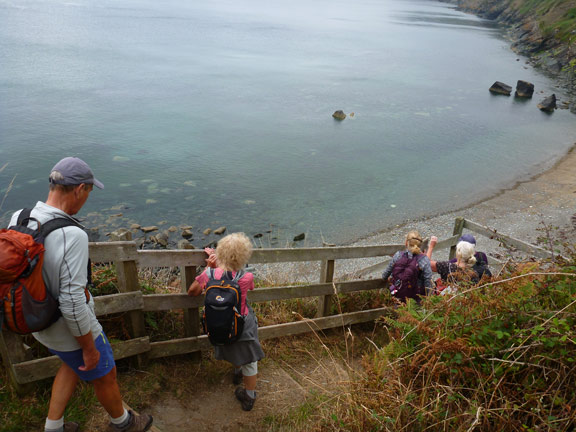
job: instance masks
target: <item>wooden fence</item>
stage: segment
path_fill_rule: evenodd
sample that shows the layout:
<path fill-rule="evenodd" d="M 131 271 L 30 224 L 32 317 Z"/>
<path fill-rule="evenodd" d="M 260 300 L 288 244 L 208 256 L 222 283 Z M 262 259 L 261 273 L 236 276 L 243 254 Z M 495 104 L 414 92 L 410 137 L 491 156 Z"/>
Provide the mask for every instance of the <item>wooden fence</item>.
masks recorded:
<path fill-rule="evenodd" d="M 113 343 L 115 359 L 134 357 L 140 362 L 176 355 L 199 352 L 211 348 L 206 335 L 200 335 L 200 309 L 204 297 L 190 297 L 185 293 L 196 275 L 198 267 L 204 264 L 206 256 L 202 250 L 138 250 L 134 242 L 90 243 L 90 256 L 93 263 L 114 263 L 117 271 L 119 294 L 95 297 L 95 304 L 97 317 L 123 312 L 127 316 L 130 340 Z M 392 245 L 341 247 L 279 249 L 256 249 L 252 256 L 250 264 L 261 264 L 321 261 L 319 283 L 305 285 L 259 288 L 250 293 L 250 303 L 310 297 L 318 297 L 317 318 L 295 322 L 259 327 L 259 336 L 261 340 L 372 321 L 388 312 L 388 307 L 334 315 L 329 315 L 333 295 L 385 288 L 388 284 L 379 277 L 375 279 L 333 282 L 336 260 L 382 257 L 389 257 L 381 263 L 367 268 L 357 274 L 372 274 L 383 269 L 395 251 L 405 249 L 403 244 Z M 32 359 L 22 337 L 9 332 L 2 332 L 0 336 L 0 351 L 4 364 L 8 367 L 13 385 L 19 390 L 26 391 L 26 384 L 55 376 L 61 361 L 55 356 Z M 516 248 L 536 257 L 549 258 L 550 252 L 465 219 L 456 218 L 453 236 L 438 242 L 436 249 L 450 248 L 453 257 L 457 240 L 466 229 L 499 241 L 503 246 Z M 146 334 L 144 322 L 144 312 L 164 311 L 183 310 L 185 337 L 171 340 L 152 342 Z M 181 278 L 181 294 L 158 294 L 142 295 L 137 269 L 149 267 L 179 267 Z M 499 264 L 492 259 L 490 264 Z"/>

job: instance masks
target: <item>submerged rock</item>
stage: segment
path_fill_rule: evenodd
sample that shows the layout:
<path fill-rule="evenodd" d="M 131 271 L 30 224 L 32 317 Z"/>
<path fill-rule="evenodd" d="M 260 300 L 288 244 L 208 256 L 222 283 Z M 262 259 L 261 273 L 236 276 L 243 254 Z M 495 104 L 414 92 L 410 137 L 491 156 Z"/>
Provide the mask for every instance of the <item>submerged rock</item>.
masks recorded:
<path fill-rule="evenodd" d="M 177 245 L 178 249 L 195 249 L 194 245 L 193 245 L 186 240 L 180 240 Z"/>
<path fill-rule="evenodd" d="M 186 229 L 182 231 L 181 235 L 186 239 L 192 238 L 193 236 L 193 232 L 191 230 L 187 229 Z"/>
<path fill-rule="evenodd" d="M 124 228 L 121 228 L 117 230 L 109 233 L 108 236 L 110 241 L 131 241 L 132 239 L 132 233 L 128 230 Z"/>
<path fill-rule="evenodd" d="M 146 226 L 148 227 L 143 227 L 139 228 L 145 233 L 148 233 L 153 232 L 158 230 L 158 227 L 156 226 Z"/>
<path fill-rule="evenodd" d="M 226 230 L 226 228 L 227 227 L 223 226 L 221 227 L 220 227 L 214 230 L 214 234 L 218 235 L 222 235 Z"/>
<path fill-rule="evenodd" d="M 346 118 L 346 114 L 341 110 L 338 110 L 334 112 L 332 116 L 337 120 L 343 120 Z"/>
<path fill-rule="evenodd" d="M 556 98 L 555 94 L 552 94 L 552 95 L 546 98 L 540 102 L 537 106 L 540 110 L 548 112 L 553 112 L 556 108 Z"/>
<path fill-rule="evenodd" d="M 512 88 L 512 87 L 506 84 L 499 81 L 497 81 L 490 87 L 489 91 L 496 94 L 501 94 L 509 96 L 511 94 Z"/>
<path fill-rule="evenodd" d="M 305 239 L 305 233 L 300 233 L 302 234 L 296 235 L 293 239 L 293 241 L 301 241 Z"/>
<path fill-rule="evenodd" d="M 205 235 L 210 235 L 212 231 L 212 229 L 208 228 L 204 230 L 203 233 Z"/>
<path fill-rule="evenodd" d="M 534 90 L 534 84 L 531 83 L 526 81 L 520 80 L 518 80 L 516 88 L 515 97 L 530 98 L 533 96 Z"/>

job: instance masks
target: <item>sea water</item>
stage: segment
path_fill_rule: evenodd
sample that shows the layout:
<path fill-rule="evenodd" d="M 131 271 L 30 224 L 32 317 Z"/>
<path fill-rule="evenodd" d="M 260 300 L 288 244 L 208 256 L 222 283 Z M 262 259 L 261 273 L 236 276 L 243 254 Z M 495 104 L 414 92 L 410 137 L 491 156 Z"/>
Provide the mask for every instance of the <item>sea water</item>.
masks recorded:
<path fill-rule="evenodd" d="M 509 48 L 503 29 L 491 22 L 461 12 L 447 4 L 423 0 L 296 0 L 289 2 L 219 0 L 203 1 L 102 0 L 95 3 L 75 0 L 0 0 L 0 213 L 3 226 L 12 211 L 46 198 L 49 169 L 62 157 L 72 155 L 84 158 L 107 188 L 94 191 L 80 215 L 103 236 L 109 229 L 132 224 L 194 226 L 196 245 L 207 241 L 199 231 L 220 226 L 253 234 L 270 231 L 279 245 L 304 231 L 313 245 L 320 239 L 340 244 L 400 222 L 465 206 L 542 169 L 563 155 L 576 140 L 576 121 L 568 110 L 558 110 L 551 115 L 538 111 L 536 103 L 553 92 L 562 100 L 563 91 Z M 536 93 L 530 101 L 489 94 L 488 88 L 496 79 L 514 86 L 519 79 L 535 83 Z M 349 114 L 343 122 L 332 119 L 335 109 Z"/>

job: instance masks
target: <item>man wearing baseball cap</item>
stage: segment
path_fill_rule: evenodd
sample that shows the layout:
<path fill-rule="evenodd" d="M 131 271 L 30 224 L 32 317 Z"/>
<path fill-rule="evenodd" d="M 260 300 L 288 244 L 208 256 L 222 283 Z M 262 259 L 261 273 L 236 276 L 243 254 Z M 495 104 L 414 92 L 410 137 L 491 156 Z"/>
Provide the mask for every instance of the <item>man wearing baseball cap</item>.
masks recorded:
<path fill-rule="evenodd" d="M 53 297 L 59 301 L 60 318 L 48 328 L 32 334 L 36 339 L 62 360 L 62 364 L 54 380 L 44 432 L 77 432 L 80 426 L 73 422 L 64 423 L 64 411 L 80 379 L 93 384 L 96 396 L 110 417 L 109 431 L 145 431 L 151 428 L 153 418 L 148 415 L 138 415 L 124 408 L 116 377 L 116 367 L 110 345 L 94 312 L 94 300 L 87 287 L 88 275 L 88 237 L 82 226 L 73 216 L 79 212 L 87 200 L 94 186 L 104 190 L 104 185 L 96 178 L 87 163 L 77 157 L 65 157 L 54 166 L 49 176 L 49 192 L 46 202 L 39 201 L 31 211 L 28 226 L 35 229 L 49 221 L 57 218 L 70 220 L 73 224 L 55 230 L 45 237 L 45 251 L 42 271 L 45 284 Z M 12 217 L 10 225 L 16 225 L 21 211 L 17 211 Z"/>

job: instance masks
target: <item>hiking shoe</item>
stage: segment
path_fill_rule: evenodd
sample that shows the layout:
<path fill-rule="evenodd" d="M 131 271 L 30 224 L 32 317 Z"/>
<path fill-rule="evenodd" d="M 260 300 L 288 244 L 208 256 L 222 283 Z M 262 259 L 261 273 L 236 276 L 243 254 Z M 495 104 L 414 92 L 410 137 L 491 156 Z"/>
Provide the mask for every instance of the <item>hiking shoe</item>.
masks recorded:
<path fill-rule="evenodd" d="M 239 385 L 242 383 L 243 379 L 242 369 L 238 369 L 238 370 L 235 369 L 233 373 L 233 384 L 235 385 Z"/>
<path fill-rule="evenodd" d="M 235 395 L 237 399 L 241 402 L 242 409 L 245 411 L 250 411 L 253 407 L 255 402 L 255 398 L 252 398 L 247 394 L 245 389 L 241 387 L 237 387 L 235 391 Z"/>
<path fill-rule="evenodd" d="M 111 432 L 141 432 L 148 431 L 152 425 L 153 420 L 152 416 L 144 414 L 142 415 L 135 414 L 132 410 L 129 410 L 129 421 L 127 425 L 121 428 L 111 423 L 109 424 L 108 431 Z"/>
<path fill-rule="evenodd" d="M 77 423 L 73 422 L 66 422 L 63 427 L 63 431 L 66 432 L 78 432 L 79 430 L 79 426 Z"/>

